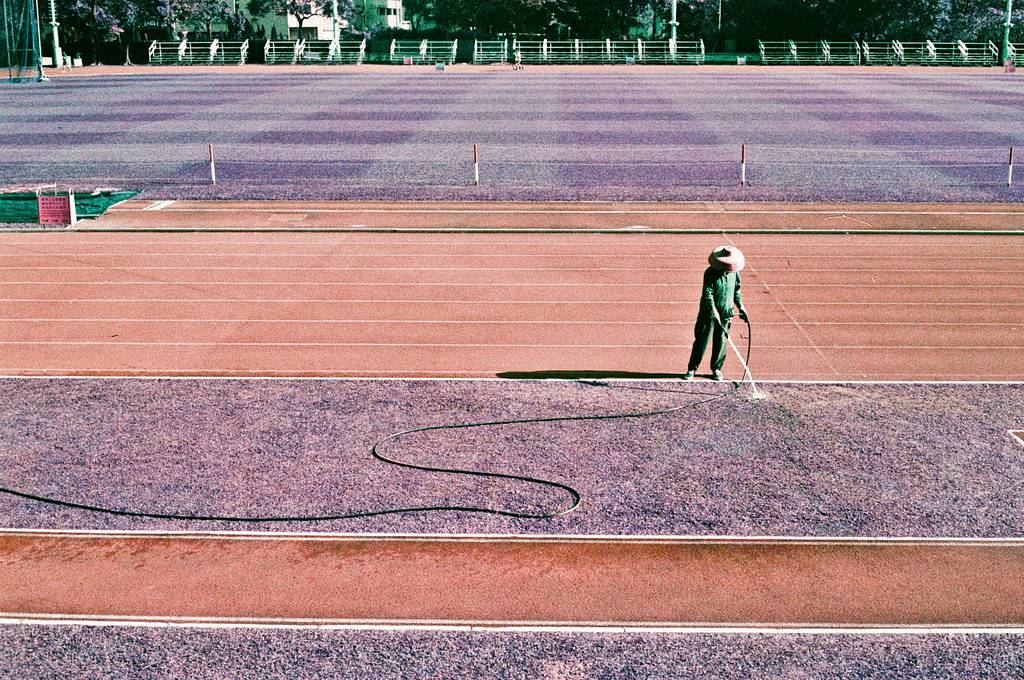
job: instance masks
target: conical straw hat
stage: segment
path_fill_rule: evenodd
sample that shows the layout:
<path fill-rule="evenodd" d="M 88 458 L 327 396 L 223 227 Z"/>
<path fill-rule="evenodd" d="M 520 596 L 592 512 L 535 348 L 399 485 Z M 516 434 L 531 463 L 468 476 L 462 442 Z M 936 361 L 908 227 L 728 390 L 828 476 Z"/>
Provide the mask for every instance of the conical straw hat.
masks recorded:
<path fill-rule="evenodd" d="M 745 265 L 745 259 L 741 251 L 737 248 L 733 246 L 719 246 L 713 250 L 708 259 L 709 264 L 718 271 L 729 272 L 737 272 L 743 269 Z"/>

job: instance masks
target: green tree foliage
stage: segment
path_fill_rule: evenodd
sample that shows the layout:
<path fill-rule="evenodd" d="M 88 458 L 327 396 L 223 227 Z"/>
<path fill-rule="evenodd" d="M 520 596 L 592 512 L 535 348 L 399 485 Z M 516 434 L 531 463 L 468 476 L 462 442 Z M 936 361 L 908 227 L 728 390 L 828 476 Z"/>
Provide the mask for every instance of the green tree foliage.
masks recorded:
<path fill-rule="evenodd" d="M 429 21 L 434 21 L 434 2 L 431 0 L 404 0 L 403 5 L 405 12 L 405 16 L 408 17 L 414 31 L 420 30 L 421 25 L 424 20 Z"/>
<path fill-rule="evenodd" d="M 333 10 L 333 3 L 329 0 L 249 0 L 247 6 L 249 13 L 255 16 L 272 14 L 282 16 L 294 16 L 300 29 L 305 21 L 314 16 L 323 16 L 330 17 Z M 354 6 L 354 0 L 337 0 L 339 19 L 345 19 L 353 16 Z"/>
<path fill-rule="evenodd" d="M 212 23 L 219 21 L 226 21 L 231 14 L 231 7 L 226 0 L 173 0 L 172 13 L 175 22 L 205 27 L 207 38 L 212 34 Z"/>
<path fill-rule="evenodd" d="M 141 40 L 144 30 L 152 27 L 162 31 L 169 30 L 173 13 L 170 0 L 57 0 L 57 10 L 63 51 L 70 54 L 82 53 L 87 61 L 95 61 L 105 44 Z"/>
<path fill-rule="evenodd" d="M 451 32 L 467 31 L 473 28 L 489 34 L 510 33 L 542 33 L 557 23 L 558 7 L 563 4 L 563 0 L 509 0 L 489 2 L 479 2 L 475 0 L 434 0 L 433 4 L 434 20 L 440 29 Z"/>

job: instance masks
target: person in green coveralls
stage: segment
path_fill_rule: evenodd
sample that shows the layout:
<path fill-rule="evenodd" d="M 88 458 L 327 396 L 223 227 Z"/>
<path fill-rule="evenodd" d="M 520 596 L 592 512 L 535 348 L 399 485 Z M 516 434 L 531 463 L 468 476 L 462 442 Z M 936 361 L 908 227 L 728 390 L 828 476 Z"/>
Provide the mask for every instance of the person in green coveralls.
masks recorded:
<path fill-rule="evenodd" d="M 748 321 L 747 312 L 743 305 L 740 291 L 741 285 L 739 272 L 745 265 L 744 255 L 737 248 L 730 246 L 720 246 L 714 250 L 708 258 L 709 266 L 703 274 L 703 285 L 698 314 L 694 330 L 694 341 L 686 373 L 683 377 L 687 380 L 692 379 L 703 358 L 709 338 L 712 339 L 711 374 L 714 380 L 722 380 L 721 369 L 724 363 L 726 354 L 726 339 L 735 309 L 744 321 Z"/>

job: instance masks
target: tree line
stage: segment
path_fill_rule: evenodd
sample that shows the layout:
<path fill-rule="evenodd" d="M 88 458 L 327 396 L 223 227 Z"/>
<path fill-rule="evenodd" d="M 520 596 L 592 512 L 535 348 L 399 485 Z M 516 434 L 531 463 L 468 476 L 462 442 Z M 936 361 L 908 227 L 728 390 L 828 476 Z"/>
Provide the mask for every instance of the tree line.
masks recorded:
<path fill-rule="evenodd" d="M 680 39 L 703 38 L 710 51 L 755 51 L 757 40 L 807 40 L 950 39 L 1000 41 L 1005 17 L 1005 0 L 677 0 L 677 34 Z M 670 34 L 672 0 L 404 0 L 405 15 L 412 25 L 414 35 L 491 38 L 512 36 L 581 39 L 667 38 Z M 210 35 L 216 23 L 224 37 L 233 39 L 282 37 L 262 35 L 248 17 L 266 15 L 295 16 L 300 25 L 314 15 L 331 16 L 331 0 L 56 0 L 64 50 L 96 54 L 104 44 L 174 38 L 183 25 Z M 375 27 L 360 26 L 353 0 L 338 0 L 339 18 L 350 19 L 350 30 L 371 34 Z M 1024 41 L 1024 0 L 1017 0 L 1013 40 Z M 39 0 L 41 17 L 49 16 L 48 4 Z"/>

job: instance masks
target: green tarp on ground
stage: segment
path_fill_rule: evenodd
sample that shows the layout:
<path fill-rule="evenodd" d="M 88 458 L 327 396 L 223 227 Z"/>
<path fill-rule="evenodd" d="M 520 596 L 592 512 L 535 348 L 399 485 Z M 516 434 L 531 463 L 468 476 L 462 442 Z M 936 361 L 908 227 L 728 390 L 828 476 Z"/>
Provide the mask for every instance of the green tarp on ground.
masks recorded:
<path fill-rule="evenodd" d="M 37 195 L 33 192 L 13 192 L 11 193 L 0 193 L 0 223 L 38 223 L 38 212 Z M 101 191 L 99 192 L 75 194 L 75 203 L 78 219 L 87 219 L 100 217 L 107 209 L 116 204 L 136 196 L 140 192 L 130 191 Z"/>

